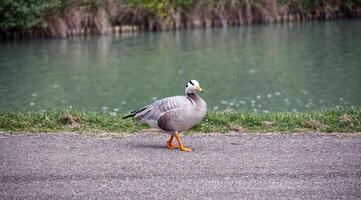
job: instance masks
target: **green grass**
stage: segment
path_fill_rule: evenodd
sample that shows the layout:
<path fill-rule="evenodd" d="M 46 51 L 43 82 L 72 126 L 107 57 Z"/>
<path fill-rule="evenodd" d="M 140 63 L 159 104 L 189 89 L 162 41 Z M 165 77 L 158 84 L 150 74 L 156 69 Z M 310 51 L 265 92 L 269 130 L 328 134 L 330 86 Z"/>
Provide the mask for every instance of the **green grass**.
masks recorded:
<path fill-rule="evenodd" d="M 191 134 L 200 132 L 204 133 L 221 132 L 219 133 L 230 132 L 307 132 L 313 131 L 332 132 L 361 132 L 361 109 L 358 107 L 351 107 L 347 108 L 338 108 L 321 111 L 299 112 L 252 113 L 235 111 L 225 112 L 209 112 L 202 122 L 189 131 Z M 34 133 L 57 132 L 98 133 L 96 132 L 131 133 L 146 131 L 150 128 L 145 125 L 141 125 L 132 119 L 122 119 L 122 115 L 111 116 L 107 114 L 93 112 L 63 111 L 42 112 L 28 111 L 15 111 L 13 112 L 0 112 L 0 130 L 14 134 L 28 132 Z"/>

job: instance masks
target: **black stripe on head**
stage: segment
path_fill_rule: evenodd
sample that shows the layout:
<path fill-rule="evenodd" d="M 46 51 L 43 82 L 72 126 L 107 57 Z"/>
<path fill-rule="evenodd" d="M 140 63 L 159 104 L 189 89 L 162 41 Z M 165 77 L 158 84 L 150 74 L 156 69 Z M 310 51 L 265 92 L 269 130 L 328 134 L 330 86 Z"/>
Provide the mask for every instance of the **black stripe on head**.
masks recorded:
<path fill-rule="evenodd" d="M 191 79 L 189 82 L 189 84 L 190 82 L 193 86 L 194 84 Z"/>

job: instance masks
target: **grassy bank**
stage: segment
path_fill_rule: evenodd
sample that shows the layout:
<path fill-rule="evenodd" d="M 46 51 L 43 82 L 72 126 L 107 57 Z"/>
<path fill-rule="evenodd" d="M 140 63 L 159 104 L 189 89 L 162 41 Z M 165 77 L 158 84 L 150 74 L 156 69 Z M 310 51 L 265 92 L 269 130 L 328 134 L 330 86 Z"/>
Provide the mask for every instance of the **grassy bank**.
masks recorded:
<path fill-rule="evenodd" d="M 206 133 L 217 132 L 307 132 L 312 131 L 335 132 L 361 132 L 361 109 L 357 107 L 341 108 L 322 111 L 302 112 L 255 113 L 233 112 L 209 112 L 203 121 L 189 132 L 191 133 L 202 132 Z M 122 119 L 122 115 L 111 116 L 107 114 L 88 112 L 78 112 L 74 111 L 68 112 L 63 111 L 43 112 L 0 112 L 0 131 L 15 133 L 30 132 L 34 133 L 43 132 L 75 132 L 84 133 L 107 132 L 132 133 L 146 131 L 149 129 L 146 125 L 140 125 L 131 119 Z"/>
<path fill-rule="evenodd" d="M 95 34 L 106 34 L 110 32 L 135 31 L 158 31 L 188 28 L 200 28 L 238 26 L 249 24 L 313 20 L 311 19 L 324 20 L 342 18 L 352 18 L 361 16 L 361 0 L 305 0 L 301 1 L 291 0 L 178 0 L 38 0 L 34 1 L 22 0 L 1 0 L 0 5 L 0 37 L 7 39 L 42 37 L 56 37 L 63 38 L 82 35 Z"/>

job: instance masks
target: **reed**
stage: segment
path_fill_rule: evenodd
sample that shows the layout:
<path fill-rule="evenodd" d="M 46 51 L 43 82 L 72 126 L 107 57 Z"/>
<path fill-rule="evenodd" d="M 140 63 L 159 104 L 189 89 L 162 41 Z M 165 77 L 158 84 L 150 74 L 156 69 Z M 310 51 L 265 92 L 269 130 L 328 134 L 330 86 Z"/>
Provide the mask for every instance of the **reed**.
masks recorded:
<path fill-rule="evenodd" d="M 262 23 L 283 23 L 292 21 L 319 20 L 326 20 L 342 18 L 352 18 L 361 16 L 361 2 L 357 0 L 307 0 L 303 1 L 287 0 L 175 0 L 91 0 L 51 0 L 47 1 L 43 0 L 35 1 L 38 3 L 30 3 L 24 0 L 4 0 L 0 5 L 0 37 L 7 39 L 42 37 L 55 37 L 59 38 L 95 34 L 107 34 L 112 32 L 143 31 L 159 31 L 190 28 L 199 28 L 241 26 L 249 24 Z M 22 3 L 23 7 L 19 7 L 17 3 Z M 128 27 L 132 27 L 129 31 Z"/>

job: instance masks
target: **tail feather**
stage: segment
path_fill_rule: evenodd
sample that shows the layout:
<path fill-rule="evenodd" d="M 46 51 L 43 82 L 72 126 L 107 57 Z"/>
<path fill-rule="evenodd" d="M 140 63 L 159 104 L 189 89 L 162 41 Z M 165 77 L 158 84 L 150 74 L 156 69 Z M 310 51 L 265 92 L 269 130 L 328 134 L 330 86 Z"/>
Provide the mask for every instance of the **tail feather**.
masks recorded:
<path fill-rule="evenodd" d="M 122 119 L 131 118 L 129 117 L 134 117 L 135 115 L 136 114 L 131 114 L 129 115 L 128 115 L 122 118 Z"/>
<path fill-rule="evenodd" d="M 144 107 L 143 108 L 132 111 L 131 114 L 128 115 L 122 118 L 124 119 L 128 118 L 133 117 L 138 114 L 145 110 L 147 107 L 148 106 Z"/>

